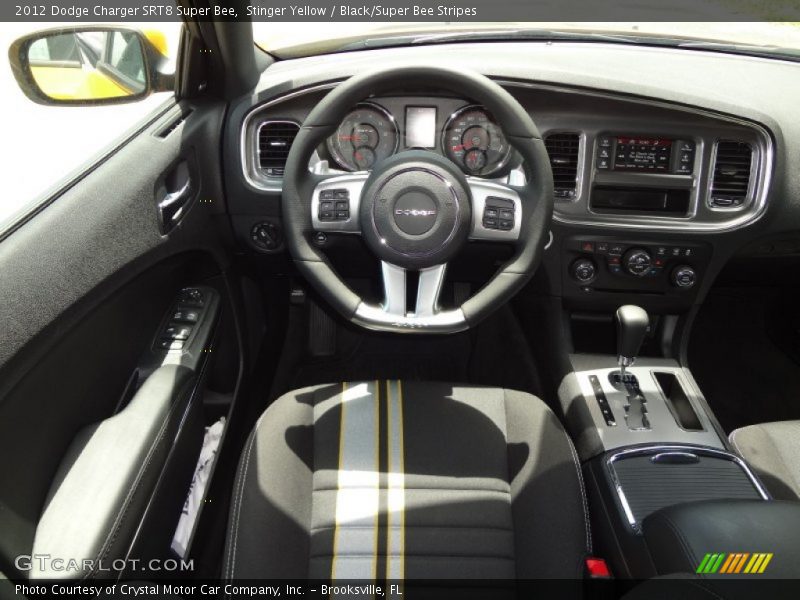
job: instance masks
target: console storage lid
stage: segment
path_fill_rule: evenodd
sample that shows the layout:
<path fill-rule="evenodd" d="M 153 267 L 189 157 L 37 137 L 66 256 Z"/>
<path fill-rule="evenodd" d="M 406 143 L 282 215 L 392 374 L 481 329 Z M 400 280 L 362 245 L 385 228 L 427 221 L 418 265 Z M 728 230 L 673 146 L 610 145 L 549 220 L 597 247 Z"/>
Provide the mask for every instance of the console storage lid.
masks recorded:
<path fill-rule="evenodd" d="M 659 575 L 679 573 L 699 573 L 703 577 L 725 577 L 734 574 L 739 577 L 797 578 L 797 566 L 800 562 L 800 502 L 749 500 L 710 500 L 674 505 L 660 510 L 648 516 L 643 523 L 643 531 L 650 554 Z"/>

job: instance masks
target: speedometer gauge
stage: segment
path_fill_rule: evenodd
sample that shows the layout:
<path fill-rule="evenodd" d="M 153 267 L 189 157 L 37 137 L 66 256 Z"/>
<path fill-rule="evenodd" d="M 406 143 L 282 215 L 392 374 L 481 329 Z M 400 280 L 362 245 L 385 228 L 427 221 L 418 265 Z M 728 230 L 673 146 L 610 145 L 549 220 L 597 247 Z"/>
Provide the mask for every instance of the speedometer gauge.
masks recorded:
<path fill-rule="evenodd" d="M 334 135 L 328 138 L 327 147 L 335 161 L 342 167 L 351 171 L 369 170 L 377 163 L 387 158 L 396 152 L 399 138 L 397 126 L 393 117 L 383 107 L 370 103 L 361 103 L 344 118 Z"/>
<path fill-rule="evenodd" d="M 485 176 L 497 172 L 506 165 L 511 155 L 510 146 L 500 128 L 489 113 L 480 106 L 467 106 L 457 111 L 450 117 L 445 125 L 442 137 L 443 150 L 446 156 L 455 163 L 468 175 Z"/>

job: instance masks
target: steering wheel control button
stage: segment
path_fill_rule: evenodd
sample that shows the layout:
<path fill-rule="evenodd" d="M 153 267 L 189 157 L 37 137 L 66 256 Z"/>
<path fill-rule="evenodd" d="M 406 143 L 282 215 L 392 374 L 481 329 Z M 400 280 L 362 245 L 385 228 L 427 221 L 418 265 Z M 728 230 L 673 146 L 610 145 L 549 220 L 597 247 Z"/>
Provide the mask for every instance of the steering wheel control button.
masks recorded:
<path fill-rule="evenodd" d="M 626 253 L 623 259 L 623 264 L 626 271 L 630 274 L 636 276 L 646 276 L 652 267 L 652 259 L 649 253 L 642 249 L 638 249 L 634 248 Z"/>
<path fill-rule="evenodd" d="M 327 189 L 321 191 L 319 195 L 320 199 L 318 213 L 319 220 L 328 222 L 337 221 L 347 221 L 350 217 L 349 191 L 346 189 Z"/>
<path fill-rule="evenodd" d="M 595 263 L 589 259 L 579 259 L 572 264 L 571 271 L 572 275 L 575 280 L 582 284 L 587 284 L 594 280 L 597 273 L 597 269 Z"/>
<path fill-rule="evenodd" d="M 694 286 L 697 278 L 696 271 L 690 266 L 683 265 L 676 268 L 673 272 L 672 277 L 672 281 L 675 286 L 682 289 L 688 289 Z"/>
<path fill-rule="evenodd" d="M 427 233 L 435 224 L 438 212 L 436 200 L 423 191 L 416 190 L 400 195 L 395 204 L 393 211 L 395 223 L 401 230 L 410 235 L 418 236 Z"/>
<path fill-rule="evenodd" d="M 515 207 L 513 201 L 506 198 L 491 196 L 486 198 L 482 223 L 484 228 L 503 231 L 509 231 L 514 228 L 515 220 Z"/>
<path fill-rule="evenodd" d="M 316 232 L 314 236 L 314 242 L 318 247 L 322 247 L 326 244 L 328 240 L 328 235 L 324 232 Z"/>

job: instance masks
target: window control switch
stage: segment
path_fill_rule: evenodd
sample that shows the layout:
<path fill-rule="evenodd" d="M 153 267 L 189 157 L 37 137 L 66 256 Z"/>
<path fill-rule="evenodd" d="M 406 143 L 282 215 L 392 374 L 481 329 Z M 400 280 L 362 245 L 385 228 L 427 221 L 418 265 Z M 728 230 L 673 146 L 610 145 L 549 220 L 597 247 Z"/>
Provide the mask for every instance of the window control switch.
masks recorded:
<path fill-rule="evenodd" d="M 199 318 L 199 312 L 196 310 L 179 308 L 173 312 L 171 320 L 178 323 L 188 323 L 193 324 L 198 322 Z"/>
<path fill-rule="evenodd" d="M 163 337 L 173 340 L 187 340 L 192 331 L 191 327 L 182 325 L 172 324 L 166 327 L 163 333 Z"/>
<path fill-rule="evenodd" d="M 180 303 L 188 306 L 201 307 L 204 305 L 205 299 L 201 291 L 195 288 L 186 288 L 181 291 L 179 298 Z"/>
<path fill-rule="evenodd" d="M 168 339 L 160 339 L 156 344 L 156 348 L 164 350 L 179 350 L 183 349 L 184 345 L 184 341 L 180 340 Z"/>

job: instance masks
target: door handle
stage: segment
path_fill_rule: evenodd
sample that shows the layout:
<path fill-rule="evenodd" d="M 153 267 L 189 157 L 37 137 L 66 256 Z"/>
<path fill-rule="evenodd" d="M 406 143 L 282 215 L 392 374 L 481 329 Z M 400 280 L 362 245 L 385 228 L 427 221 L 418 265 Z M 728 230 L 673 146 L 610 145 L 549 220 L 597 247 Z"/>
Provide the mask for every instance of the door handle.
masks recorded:
<path fill-rule="evenodd" d="M 160 225 L 163 233 L 168 233 L 185 215 L 185 209 L 193 197 L 193 189 L 189 166 L 184 160 L 168 175 L 160 189 L 161 197 L 157 204 Z M 172 192 L 168 190 L 168 186 L 173 188 Z"/>
<path fill-rule="evenodd" d="M 171 209 L 175 207 L 181 207 L 190 199 L 191 182 L 187 180 L 179 190 L 173 192 L 167 193 L 158 205 L 159 210 L 163 211 Z"/>

